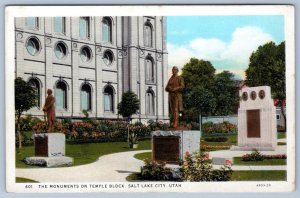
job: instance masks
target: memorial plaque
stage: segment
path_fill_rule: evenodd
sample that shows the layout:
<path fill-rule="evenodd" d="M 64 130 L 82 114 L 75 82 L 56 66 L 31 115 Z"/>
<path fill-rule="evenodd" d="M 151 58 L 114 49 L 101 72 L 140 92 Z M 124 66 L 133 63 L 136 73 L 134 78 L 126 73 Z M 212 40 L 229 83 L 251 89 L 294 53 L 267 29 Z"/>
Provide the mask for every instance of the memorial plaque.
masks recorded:
<path fill-rule="evenodd" d="M 154 136 L 153 139 L 153 160 L 158 162 L 177 163 L 179 162 L 179 137 L 177 136 Z"/>
<path fill-rule="evenodd" d="M 259 138 L 260 136 L 260 110 L 247 110 L 247 137 L 254 138 Z"/>
<path fill-rule="evenodd" d="M 46 137 L 35 137 L 35 156 L 40 157 L 48 157 L 48 138 Z"/>

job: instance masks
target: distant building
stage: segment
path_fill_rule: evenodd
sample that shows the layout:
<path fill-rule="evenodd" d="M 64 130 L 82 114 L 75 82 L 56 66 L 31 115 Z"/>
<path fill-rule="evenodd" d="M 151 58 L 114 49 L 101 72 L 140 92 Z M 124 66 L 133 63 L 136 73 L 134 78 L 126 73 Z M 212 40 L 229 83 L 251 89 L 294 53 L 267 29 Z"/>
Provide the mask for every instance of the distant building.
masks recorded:
<path fill-rule="evenodd" d="M 78 119 L 83 117 L 83 110 L 88 111 L 90 117 L 115 119 L 119 117 L 117 113 L 117 105 L 120 101 L 123 92 L 130 90 L 137 94 L 141 103 L 139 113 L 134 118 L 144 120 L 168 120 L 168 98 L 164 88 L 168 80 L 166 33 L 166 18 L 157 16 L 121 17 L 110 16 L 100 17 L 28 17 L 15 19 L 15 75 L 29 82 L 35 87 L 38 99 L 35 107 L 25 113 L 43 117 L 42 106 L 45 101 L 46 89 L 53 89 L 56 100 L 56 113 L 58 118 L 71 118 Z"/>

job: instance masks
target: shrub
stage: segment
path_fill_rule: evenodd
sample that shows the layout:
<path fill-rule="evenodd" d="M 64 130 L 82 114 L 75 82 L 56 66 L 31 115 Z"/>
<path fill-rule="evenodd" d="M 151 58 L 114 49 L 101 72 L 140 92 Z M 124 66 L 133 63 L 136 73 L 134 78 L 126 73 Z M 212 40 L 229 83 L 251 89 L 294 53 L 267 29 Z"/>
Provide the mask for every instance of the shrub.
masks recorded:
<path fill-rule="evenodd" d="M 166 164 L 164 163 L 158 163 L 154 161 L 146 159 L 147 160 L 144 160 L 145 165 L 141 167 L 141 178 L 144 180 L 150 180 L 169 181 L 173 180 L 172 173 L 170 168 L 165 167 Z"/>
<path fill-rule="evenodd" d="M 237 132 L 237 126 L 226 121 L 222 123 L 218 123 L 208 122 L 203 124 L 202 127 L 204 133 L 230 133 Z"/>
<path fill-rule="evenodd" d="M 226 165 L 225 165 L 218 170 L 214 170 L 210 160 L 209 159 L 209 154 L 204 152 L 197 152 L 199 153 L 195 153 L 192 155 L 186 152 L 185 159 L 185 160 L 183 164 L 183 174 L 184 180 L 191 181 L 191 182 L 206 181 L 229 181 L 231 177 L 232 173 L 231 166 L 231 162 L 227 161 Z"/>
<path fill-rule="evenodd" d="M 204 139 L 206 142 L 227 142 L 228 140 L 228 138 L 226 137 L 208 137 Z"/>
<path fill-rule="evenodd" d="M 264 157 L 259 151 L 255 150 L 250 154 L 246 154 L 242 156 L 242 161 L 260 161 L 264 160 Z"/>

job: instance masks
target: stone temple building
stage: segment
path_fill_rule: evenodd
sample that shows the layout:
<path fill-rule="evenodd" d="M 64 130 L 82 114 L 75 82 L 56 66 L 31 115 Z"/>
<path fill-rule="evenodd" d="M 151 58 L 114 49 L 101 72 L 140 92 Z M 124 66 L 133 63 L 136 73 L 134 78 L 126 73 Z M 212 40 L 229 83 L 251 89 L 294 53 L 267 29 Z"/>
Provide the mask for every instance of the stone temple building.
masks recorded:
<path fill-rule="evenodd" d="M 15 77 L 21 77 L 35 87 L 38 98 L 36 106 L 24 114 L 43 117 L 42 107 L 45 101 L 47 89 L 53 89 L 56 100 L 56 117 L 63 118 L 81 119 L 84 115 L 82 110 L 87 110 L 90 117 L 114 119 L 120 118 L 117 111 L 117 105 L 120 101 L 123 92 L 130 90 L 137 94 L 141 103 L 139 113 L 133 117 L 145 122 L 150 119 L 163 121 L 168 119 L 168 102 L 167 93 L 163 90 L 168 80 L 166 33 L 166 18 L 158 16 L 136 16 L 132 17 L 114 16 L 84 16 L 80 17 L 24 17 L 15 19 Z"/>

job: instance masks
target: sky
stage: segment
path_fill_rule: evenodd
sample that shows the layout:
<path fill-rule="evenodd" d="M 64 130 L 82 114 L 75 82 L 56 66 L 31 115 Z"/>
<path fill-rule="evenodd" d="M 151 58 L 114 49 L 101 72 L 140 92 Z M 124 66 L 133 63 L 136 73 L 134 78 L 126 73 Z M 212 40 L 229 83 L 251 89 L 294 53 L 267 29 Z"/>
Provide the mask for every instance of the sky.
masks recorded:
<path fill-rule="evenodd" d="M 168 62 L 169 68 L 175 65 L 181 68 L 192 57 L 209 61 L 213 64 L 218 73 L 224 70 L 228 70 L 234 73 L 237 78 L 245 79 L 245 75 L 244 71 L 248 68 L 250 54 L 260 46 L 270 41 L 272 41 L 278 44 L 284 41 L 284 16 L 278 15 L 263 15 L 259 16 L 253 15 L 248 15 L 244 16 L 167 16 L 167 32 Z"/>

